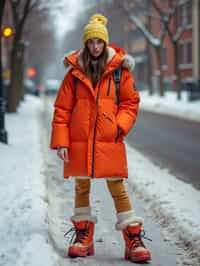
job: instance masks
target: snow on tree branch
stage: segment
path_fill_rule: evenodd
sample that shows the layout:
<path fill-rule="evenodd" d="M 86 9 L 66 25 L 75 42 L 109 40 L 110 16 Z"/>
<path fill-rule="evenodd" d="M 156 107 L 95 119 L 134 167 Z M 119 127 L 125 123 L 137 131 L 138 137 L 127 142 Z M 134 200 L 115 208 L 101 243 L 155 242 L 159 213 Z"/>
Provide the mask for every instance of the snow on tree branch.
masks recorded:
<path fill-rule="evenodd" d="M 180 38 L 182 34 L 185 30 L 186 29 L 186 25 L 184 23 L 183 25 L 178 27 L 176 32 L 173 36 L 172 40 L 173 42 L 177 42 Z"/>
<path fill-rule="evenodd" d="M 148 32 L 148 30 L 138 17 L 132 14 L 129 17 L 142 32 L 150 43 L 154 46 L 157 47 L 161 45 L 161 43 L 160 39 L 153 36 L 149 30 Z"/>

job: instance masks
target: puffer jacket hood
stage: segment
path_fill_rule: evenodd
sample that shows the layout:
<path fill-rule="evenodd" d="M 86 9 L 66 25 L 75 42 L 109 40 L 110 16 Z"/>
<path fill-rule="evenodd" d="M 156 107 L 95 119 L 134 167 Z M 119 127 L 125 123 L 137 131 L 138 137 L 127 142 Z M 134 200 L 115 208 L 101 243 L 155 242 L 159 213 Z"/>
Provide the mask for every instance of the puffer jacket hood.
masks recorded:
<path fill-rule="evenodd" d="M 107 65 L 110 64 L 110 67 L 116 67 L 116 64 L 120 64 L 131 72 L 132 72 L 135 66 L 135 61 L 133 57 L 125 52 L 123 49 L 113 44 L 109 44 L 107 47 L 108 51 L 108 56 Z M 83 66 L 82 57 L 81 57 L 83 49 L 78 49 L 80 50 L 74 50 L 64 55 L 63 62 L 65 67 L 68 68 L 68 67 L 81 68 L 82 70 Z"/>

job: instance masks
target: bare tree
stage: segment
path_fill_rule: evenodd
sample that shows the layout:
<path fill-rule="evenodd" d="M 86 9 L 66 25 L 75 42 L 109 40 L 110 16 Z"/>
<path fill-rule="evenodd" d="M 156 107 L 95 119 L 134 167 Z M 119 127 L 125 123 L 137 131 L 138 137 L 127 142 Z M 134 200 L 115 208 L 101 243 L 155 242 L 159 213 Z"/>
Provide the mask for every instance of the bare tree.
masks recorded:
<path fill-rule="evenodd" d="M 13 44 L 11 54 L 11 63 L 10 61 L 11 74 L 10 85 L 8 89 L 8 98 L 7 111 L 10 112 L 16 112 L 17 107 L 19 102 L 21 93 L 20 92 L 21 87 L 22 83 L 20 77 L 22 77 L 21 73 L 22 69 L 20 63 L 22 62 L 21 60 L 23 49 L 23 42 L 22 37 L 23 33 L 23 29 L 27 18 L 32 9 L 36 6 L 36 2 L 32 3 L 34 2 L 31 0 L 22 1 L 20 0 L 19 1 L 9 0 L 9 2 L 11 6 L 13 19 L 13 23 L 15 34 L 14 33 Z M 19 69 L 21 70 L 19 74 Z"/>
<path fill-rule="evenodd" d="M 163 43 L 167 30 L 165 27 L 165 25 L 161 24 L 160 33 L 159 31 L 158 37 L 154 36 L 154 35 L 151 31 L 151 27 L 143 22 L 141 18 L 143 16 L 143 17 L 149 14 L 153 15 L 152 14 L 149 9 L 152 7 L 149 3 L 150 2 L 142 1 L 128 1 L 130 0 L 124 1 L 119 1 L 121 0 L 117 1 L 118 6 L 123 9 L 130 21 L 135 24 L 137 28 L 141 31 L 149 44 L 154 48 L 157 61 L 157 67 L 158 67 L 157 71 L 159 83 L 159 88 L 160 96 L 164 96 L 164 87 L 162 71 L 161 54 L 161 50 Z M 140 17 L 137 13 L 138 9 L 142 10 L 142 16 L 140 11 Z"/>
<path fill-rule="evenodd" d="M 15 35 L 14 33 L 13 45 L 11 55 L 11 77 L 10 86 L 8 90 L 8 105 L 7 112 L 16 112 L 17 107 L 22 96 L 23 73 L 24 69 L 22 65 L 23 63 L 23 53 L 25 45 L 24 35 L 24 29 L 28 18 L 35 12 L 49 11 L 52 7 L 56 9 L 60 9 L 64 3 L 61 1 L 56 3 L 52 0 L 47 2 L 43 0 L 23 0 L 25 1 L 20 0 L 16 1 L 17 0 L 9 0 L 10 5 L 11 5 L 13 20 Z"/>
<path fill-rule="evenodd" d="M 180 25 L 175 25 L 172 23 L 177 16 L 179 5 L 179 1 L 172 1 L 170 7 L 166 9 L 162 8 L 160 4 L 160 0 L 147 0 L 143 1 L 135 0 L 130 1 L 130 0 L 124 1 L 119 1 L 126 12 L 129 18 L 141 31 L 151 46 L 154 47 L 158 65 L 158 69 L 160 74 L 160 96 L 164 95 L 164 91 L 161 62 L 161 49 L 165 36 L 168 35 L 171 42 L 173 46 L 174 56 L 174 60 L 175 70 L 174 68 L 176 79 L 176 84 L 177 98 L 180 99 L 181 97 L 181 78 L 178 59 L 179 61 L 178 50 L 178 43 L 182 35 L 186 29 L 186 25 L 185 21 Z M 158 20 L 160 27 L 160 32 L 157 38 L 152 34 L 151 29 L 148 24 L 146 26 L 138 16 L 136 11 L 138 7 L 143 8 L 143 14 L 148 17 L 152 17 L 154 19 Z M 183 0 L 182 4 L 189 2 L 192 6 L 192 0 Z M 134 5 L 130 9 L 130 3 L 134 3 Z M 149 10 L 148 5 L 151 6 L 151 10 Z"/>
<path fill-rule="evenodd" d="M 152 0 L 152 4 L 159 15 L 160 22 L 166 29 L 171 42 L 173 46 L 174 55 L 174 59 L 176 82 L 177 99 L 181 99 L 181 78 L 179 66 L 178 45 L 178 43 L 183 33 L 185 32 L 186 28 L 186 21 L 184 20 L 182 24 L 178 25 L 175 25 L 175 27 L 171 27 L 172 23 L 172 20 L 179 14 L 177 14 L 179 6 L 177 2 L 178 1 L 173 1 L 171 7 L 167 10 L 165 10 L 159 6 L 159 4 L 154 0 Z M 183 2 L 191 4 L 192 6 L 192 0 L 186 0 Z"/>

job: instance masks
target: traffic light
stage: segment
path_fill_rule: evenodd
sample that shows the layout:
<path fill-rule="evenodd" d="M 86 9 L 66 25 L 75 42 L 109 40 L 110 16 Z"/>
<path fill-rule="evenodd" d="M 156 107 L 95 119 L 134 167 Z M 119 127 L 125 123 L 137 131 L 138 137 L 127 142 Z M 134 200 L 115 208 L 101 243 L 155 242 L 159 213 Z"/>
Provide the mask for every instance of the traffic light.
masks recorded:
<path fill-rule="evenodd" d="M 7 26 L 2 29 L 2 34 L 1 32 L 2 37 L 7 38 L 11 37 L 14 33 L 13 29 L 11 27 Z"/>
<path fill-rule="evenodd" d="M 27 69 L 27 74 L 26 72 L 27 77 L 32 78 L 36 76 L 36 72 L 35 68 L 31 67 Z"/>

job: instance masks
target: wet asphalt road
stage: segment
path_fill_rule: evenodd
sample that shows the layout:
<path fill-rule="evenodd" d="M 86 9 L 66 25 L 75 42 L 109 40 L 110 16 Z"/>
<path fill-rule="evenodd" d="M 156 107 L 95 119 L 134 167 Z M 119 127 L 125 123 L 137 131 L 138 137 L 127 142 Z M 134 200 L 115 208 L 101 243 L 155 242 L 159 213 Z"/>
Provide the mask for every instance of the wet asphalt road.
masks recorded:
<path fill-rule="evenodd" d="M 135 148 L 151 159 L 156 164 L 163 168 L 168 168 L 172 174 L 185 182 L 190 183 L 197 189 L 200 189 L 200 123 L 185 120 L 166 115 L 162 115 L 150 112 L 140 111 L 136 124 L 127 137 L 127 141 Z"/>

